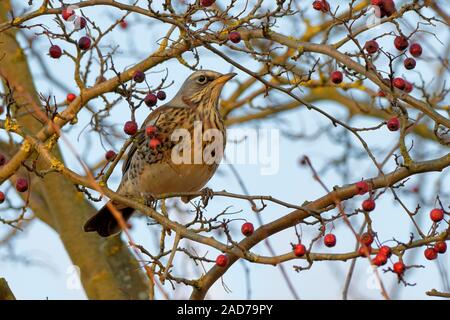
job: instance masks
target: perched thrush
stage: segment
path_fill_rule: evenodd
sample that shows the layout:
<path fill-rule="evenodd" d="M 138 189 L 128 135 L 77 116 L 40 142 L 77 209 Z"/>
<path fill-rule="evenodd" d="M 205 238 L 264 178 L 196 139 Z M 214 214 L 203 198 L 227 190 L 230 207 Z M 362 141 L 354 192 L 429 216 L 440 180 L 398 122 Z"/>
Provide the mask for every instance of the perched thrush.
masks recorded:
<path fill-rule="evenodd" d="M 226 131 L 218 109 L 218 105 L 220 94 L 225 83 L 234 77 L 235 73 L 221 74 L 217 72 L 204 70 L 195 72 L 188 77 L 174 98 L 166 104 L 156 109 L 146 118 L 131 147 L 125 159 L 122 169 L 123 176 L 117 192 L 122 195 L 150 200 L 161 194 L 182 192 L 199 191 L 209 180 L 215 172 L 221 159 L 226 141 Z M 96 231 L 101 236 L 105 237 L 120 231 L 117 220 L 106 205 L 85 223 L 84 228 L 86 232 Z M 219 132 L 222 154 L 215 149 L 209 150 L 211 159 L 204 160 L 204 151 L 208 149 L 208 142 L 203 139 L 207 132 Z M 114 207 L 120 212 L 125 220 L 131 216 L 135 209 L 113 202 Z M 180 161 L 179 153 L 186 152 L 186 145 L 188 150 L 188 161 Z M 182 139 L 183 133 L 189 136 L 182 145 L 176 138 Z M 197 131 L 200 127 L 200 138 Z M 200 162 L 197 158 L 200 151 Z M 216 135 L 212 140 L 218 139 Z"/>

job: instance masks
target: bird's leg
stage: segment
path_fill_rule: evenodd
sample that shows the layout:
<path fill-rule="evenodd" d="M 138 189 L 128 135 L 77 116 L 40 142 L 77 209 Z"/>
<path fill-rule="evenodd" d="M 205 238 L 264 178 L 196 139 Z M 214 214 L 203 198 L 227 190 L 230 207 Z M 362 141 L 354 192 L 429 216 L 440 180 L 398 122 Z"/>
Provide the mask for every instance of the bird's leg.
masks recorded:
<path fill-rule="evenodd" d="M 154 194 L 147 192 L 143 194 L 144 202 L 145 205 L 154 209 L 156 208 L 157 203 L 156 196 Z"/>

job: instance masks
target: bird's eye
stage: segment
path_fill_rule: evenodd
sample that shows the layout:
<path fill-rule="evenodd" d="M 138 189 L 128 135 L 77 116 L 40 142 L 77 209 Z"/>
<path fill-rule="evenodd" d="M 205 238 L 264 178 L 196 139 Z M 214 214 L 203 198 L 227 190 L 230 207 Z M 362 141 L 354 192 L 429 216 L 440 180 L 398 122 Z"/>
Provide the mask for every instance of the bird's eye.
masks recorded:
<path fill-rule="evenodd" d="M 207 77 L 204 76 L 204 75 L 200 75 L 202 76 L 198 77 L 197 82 L 201 84 L 205 84 L 207 81 L 208 80 Z"/>

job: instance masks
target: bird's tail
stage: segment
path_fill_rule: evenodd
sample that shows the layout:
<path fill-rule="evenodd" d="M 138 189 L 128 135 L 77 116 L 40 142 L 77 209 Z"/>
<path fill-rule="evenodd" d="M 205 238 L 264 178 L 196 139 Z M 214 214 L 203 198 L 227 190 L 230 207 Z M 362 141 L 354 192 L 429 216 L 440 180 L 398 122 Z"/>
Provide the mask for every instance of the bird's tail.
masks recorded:
<path fill-rule="evenodd" d="M 114 234 L 119 232 L 120 228 L 117 220 L 113 214 L 108 207 L 108 204 L 105 204 L 96 214 L 86 221 L 84 228 L 84 232 L 96 232 L 103 237 L 107 237 Z M 134 211 L 134 209 L 129 207 L 121 207 L 115 204 L 115 208 L 121 213 L 124 220 L 126 221 L 130 218 Z"/>

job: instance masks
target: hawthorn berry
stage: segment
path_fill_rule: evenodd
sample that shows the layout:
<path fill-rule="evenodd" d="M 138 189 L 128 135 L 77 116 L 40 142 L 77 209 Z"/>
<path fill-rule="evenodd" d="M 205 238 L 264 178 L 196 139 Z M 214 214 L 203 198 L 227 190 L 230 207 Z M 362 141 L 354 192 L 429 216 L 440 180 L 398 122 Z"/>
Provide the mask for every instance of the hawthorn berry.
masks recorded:
<path fill-rule="evenodd" d="M 152 125 L 146 127 L 146 135 L 150 137 L 156 134 L 157 130 L 157 127 Z"/>
<path fill-rule="evenodd" d="M 445 253 L 447 249 L 447 245 L 446 242 L 442 241 L 437 241 L 439 242 L 436 242 L 433 248 L 436 252 L 441 254 Z"/>
<path fill-rule="evenodd" d="M 362 234 L 360 238 L 360 242 L 364 245 L 369 246 L 373 243 L 374 239 L 373 235 L 371 233 L 367 232 L 366 232 Z"/>
<path fill-rule="evenodd" d="M 129 121 L 127 121 L 124 126 L 124 132 L 129 135 L 133 135 L 136 134 L 137 130 L 138 130 L 138 126 L 136 122 L 131 120 Z"/>
<path fill-rule="evenodd" d="M 399 77 L 393 79 L 393 86 L 401 90 L 404 90 L 406 86 L 406 83 L 404 79 Z"/>
<path fill-rule="evenodd" d="M 159 91 L 158 90 L 157 95 L 158 100 L 161 100 L 162 101 L 166 99 L 166 93 L 163 91 Z"/>
<path fill-rule="evenodd" d="M 313 2 L 313 8 L 318 11 L 321 11 L 325 13 L 329 11 L 330 10 L 330 6 L 328 2 L 325 0 L 317 0 Z"/>
<path fill-rule="evenodd" d="M 74 10 L 68 7 L 67 7 L 63 9 L 61 14 L 62 14 L 63 19 L 66 21 L 68 21 L 70 17 L 71 17 L 75 14 Z"/>
<path fill-rule="evenodd" d="M 294 246 L 294 252 L 295 256 L 299 257 L 303 256 L 306 252 L 306 248 L 303 244 L 299 243 Z"/>
<path fill-rule="evenodd" d="M 424 251 L 424 255 L 427 260 L 433 260 L 437 258 L 437 252 L 433 249 L 435 248 L 428 248 Z"/>
<path fill-rule="evenodd" d="M 231 42 L 235 43 L 239 43 L 241 40 L 241 36 L 239 32 L 234 31 L 229 33 L 228 38 Z"/>
<path fill-rule="evenodd" d="M 24 178 L 18 178 L 16 182 L 16 190 L 19 192 L 24 192 L 28 190 L 28 180 Z"/>
<path fill-rule="evenodd" d="M 404 91 L 407 93 L 408 93 L 412 92 L 413 88 L 413 86 L 410 82 L 405 80 L 405 87 Z"/>
<path fill-rule="evenodd" d="M 417 43 L 412 43 L 410 47 L 410 53 L 415 57 L 420 57 L 422 54 L 422 49 L 421 45 Z"/>
<path fill-rule="evenodd" d="M 2 154 L 0 154 L 0 166 L 2 166 L 6 164 L 6 157 Z"/>
<path fill-rule="evenodd" d="M 372 251 L 372 250 L 371 246 L 362 245 L 359 249 L 358 252 L 361 257 L 365 257 L 370 256 L 370 255 Z"/>
<path fill-rule="evenodd" d="M 383 0 L 382 2 L 382 6 L 384 13 L 387 17 L 389 17 L 396 12 L 396 9 L 395 4 L 393 0 Z"/>
<path fill-rule="evenodd" d="M 360 181 L 355 184 L 357 191 L 358 194 L 361 195 L 362 195 L 368 192 L 369 190 L 369 186 L 367 182 L 363 181 Z"/>
<path fill-rule="evenodd" d="M 4 202 L 5 198 L 5 194 L 1 191 L 0 192 L 0 204 Z"/>
<path fill-rule="evenodd" d="M 396 274 L 400 276 L 403 275 L 404 272 L 406 268 L 405 264 L 401 261 L 399 261 L 393 264 L 393 270 Z"/>
<path fill-rule="evenodd" d="M 62 56 L 62 52 L 61 48 L 57 45 L 52 45 L 49 49 L 49 53 L 50 57 L 54 59 L 58 59 Z"/>
<path fill-rule="evenodd" d="M 335 71 L 333 72 L 332 72 L 330 77 L 332 82 L 335 84 L 340 84 L 343 80 L 343 75 L 341 71 Z"/>
<path fill-rule="evenodd" d="M 416 66 L 416 60 L 413 58 L 408 58 L 404 60 L 404 67 L 409 70 L 411 70 L 415 68 Z"/>
<path fill-rule="evenodd" d="M 379 90 L 377 94 L 378 97 L 384 97 L 387 95 L 383 92 L 385 91 Z"/>
<path fill-rule="evenodd" d="M 200 4 L 204 7 L 206 7 L 210 6 L 215 3 L 215 0 L 201 0 Z"/>
<path fill-rule="evenodd" d="M 432 221 L 437 222 L 441 221 L 444 217 L 444 211 L 441 209 L 435 208 L 430 211 L 430 217 Z"/>
<path fill-rule="evenodd" d="M 75 100 L 76 99 L 76 95 L 72 93 L 68 93 L 70 94 L 67 94 L 66 99 L 68 102 L 71 102 Z"/>
<path fill-rule="evenodd" d="M 396 38 L 394 40 L 394 44 L 397 49 L 401 51 L 405 50 L 408 46 L 409 44 L 407 38 L 406 38 L 403 36 L 396 36 Z"/>
<path fill-rule="evenodd" d="M 91 46 L 91 39 L 89 37 L 85 36 L 84 36 L 80 38 L 78 42 L 78 47 L 82 50 L 88 50 Z"/>
<path fill-rule="evenodd" d="M 154 149 L 153 150 L 157 148 L 161 143 L 161 141 L 157 138 L 154 137 L 150 139 L 149 144 L 150 149 Z"/>
<path fill-rule="evenodd" d="M 87 23 L 86 19 L 83 17 L 78 17 L 75 19 L 75 23 L 77 30 L 80 30 L 85 28 Z"/>
<path fill-rule="evenodd" d="M 227 256 L 223 254 L 219 254 L 221 255 L 217 256 L 216 261 L 216 265 L 220 267 L 226 267 L 228 264 L 229 260 Z"/>
<path fill-rule="evenodd" d="M 254 227 L 252 223 L 249 222 L 245 222 L 241 227 L 241 231 L 244 236 L 248 236 L 252 235 L 254 231 Z"/>
<path fill-rule="evenodd" d="M 375 6 L 382 6 L 383 4 L 383 0 L 371 0 L 371 4 Z"/>
<path fill-rule="evenodd" d="M 364 48 L 367 52 L 367 53 L 372 54 L 376 53 L 379 49 L 379 46 L 377 42 L 378 41 L 372 40 L 366 42 Z"/>
<path fill-rule="evenodd" d="M 145 79 L 145 73 L 139 70 L 138 70 L 136 71 L 135 71 L 133 76 L 133 80 L 138 83 L 142 83 Z"/>
<path fill-rule="evenodd" d="M 126 29 L 128 25 L 128 24 L 125 20 L 121 20 L 120 22 L 120 26 L 122 29 Z"/>
<path fill-rule="evenodd" d="M 375 201 L 372 199 L 367 199 L 362 202 L 362 209 L 369 212 L 374 210 L 375 208 Z"/>
<path fill-rule="evenodd" d="M 155 106 L 157 103 L 158 98 L 157 97 L 155 94 L 151 93 L 150 93 L 146 95 L 144 99 L 145 104 L 149 107 Z"/>
<path fill-rule="evenodd" d="M 116 156 L 116 153 L 112 150 L 108 150 L 105 154 L 105 159 L 109 161 L 113 161 Z"/>
<path fill-rule="evenodd" d="M 325 234 L 324 241 L 325 246 L 330 247 L 334 247 L 336 244 L 336 236 L 334 234 L 330 233 L 326 235 Z"/>
<path fill-rule="evenodd" d="M 392 117 L 392 118 L 388 120 L 387 125 L 388 129 L 391 131 L 397 131 L 400 127 L 400 122 L 398 118 L 396 117 Z"/>
<path fill-rule="evenodd" d="M 390 247 L 384 245 L 379 248 L 379 254 L 385 255 L 388 259 L 392 254 L 392 252 Z"/>
<path fill-rule="evenodd" d="M 381 266 L 386 264 L 387 262 L 388 257 L 386 255 L 382 254 L 381 255 L 380 252 L 372 259 L 373 264 L 377 266 Z"/>

